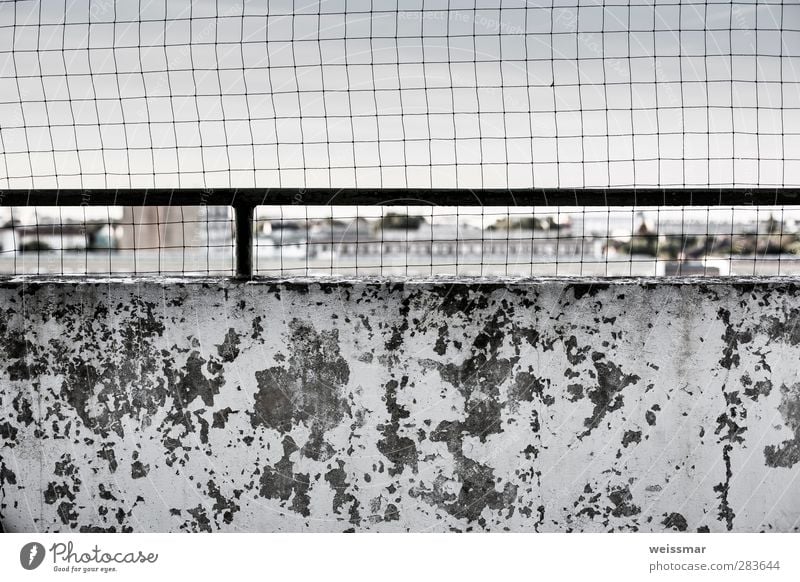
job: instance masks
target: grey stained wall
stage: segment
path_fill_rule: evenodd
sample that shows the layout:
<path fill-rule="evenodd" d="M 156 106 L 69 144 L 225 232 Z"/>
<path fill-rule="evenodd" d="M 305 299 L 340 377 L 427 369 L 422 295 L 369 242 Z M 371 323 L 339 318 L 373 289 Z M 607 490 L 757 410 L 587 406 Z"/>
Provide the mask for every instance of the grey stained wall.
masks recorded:
<path fill-rule="evenodd" d="M 791 280 L 729 281 L 303 282 L 158 281 L 34 282 L 20 280 L 0 284 L 0 455 L 0 515 L 6 531 L 797 531 L 800 526 L 800 290 Z"/>

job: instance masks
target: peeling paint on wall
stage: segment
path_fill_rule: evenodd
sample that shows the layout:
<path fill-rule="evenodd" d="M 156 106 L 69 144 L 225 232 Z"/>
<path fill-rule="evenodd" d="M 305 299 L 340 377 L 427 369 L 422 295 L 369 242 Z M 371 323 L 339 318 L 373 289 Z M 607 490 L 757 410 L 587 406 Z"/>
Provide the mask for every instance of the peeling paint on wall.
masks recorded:
<path fill-rule="evenodd" d="M 0 516 L 6 531 L 793 531 L 800 529 L 800 296 L 793 280 L 753 281 L 446 281 L 165 281 L 12 281 L 0 285 L 0 407 Z"/>

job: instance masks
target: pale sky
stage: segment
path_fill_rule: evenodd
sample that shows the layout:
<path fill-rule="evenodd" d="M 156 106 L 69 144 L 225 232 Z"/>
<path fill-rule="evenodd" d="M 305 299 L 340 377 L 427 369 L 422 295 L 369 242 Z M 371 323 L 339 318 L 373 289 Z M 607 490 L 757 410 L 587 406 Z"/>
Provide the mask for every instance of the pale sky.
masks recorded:
<path fill-rule="evenodd" d="M 0 5 L 0 188 L 57 187 L 409 187 L 800 186 L 800 2 L 764 2 L 623 0 L 473 1 L 454 0 L 310 1 L 154 0 L 23 0 Z"/>

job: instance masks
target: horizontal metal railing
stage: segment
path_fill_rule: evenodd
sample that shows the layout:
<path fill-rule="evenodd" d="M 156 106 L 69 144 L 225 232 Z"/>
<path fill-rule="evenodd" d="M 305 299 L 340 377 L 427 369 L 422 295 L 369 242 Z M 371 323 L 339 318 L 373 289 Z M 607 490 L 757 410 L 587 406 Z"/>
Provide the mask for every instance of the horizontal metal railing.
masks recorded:
<path fill-rule="evenodd" d="M 380 205 L 413 203 L 443 206 L 702 206 L 729 205 L 790 205 L 800 203 L 800 187 L 744 188 L 703 188 L 678 187 L 674 188 L 538 188 L 531 189 L 403 188 L 202 188 L 150 189 L 142 188 L 116 189 L 0 189 L 0 206 L 71 206 L 207 205 L 254 206 L 267 205 Z"/>

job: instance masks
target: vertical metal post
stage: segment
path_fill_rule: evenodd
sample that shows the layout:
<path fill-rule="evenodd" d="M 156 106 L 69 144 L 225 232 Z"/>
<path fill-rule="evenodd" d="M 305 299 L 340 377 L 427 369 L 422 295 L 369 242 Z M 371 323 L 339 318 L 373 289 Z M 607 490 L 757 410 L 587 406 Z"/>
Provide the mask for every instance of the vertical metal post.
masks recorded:
<path fill-rule="evenodd" d="M 236 277 L 240 279 L 248 279 L 252 278 L 253 272 L 253 229 L 254 207 L 249 205 L 234 205 L 235 239 Z"/>

